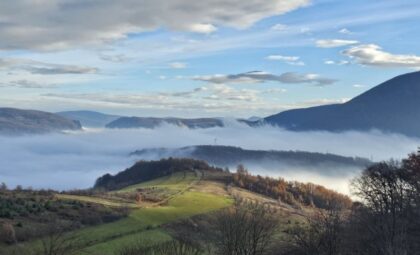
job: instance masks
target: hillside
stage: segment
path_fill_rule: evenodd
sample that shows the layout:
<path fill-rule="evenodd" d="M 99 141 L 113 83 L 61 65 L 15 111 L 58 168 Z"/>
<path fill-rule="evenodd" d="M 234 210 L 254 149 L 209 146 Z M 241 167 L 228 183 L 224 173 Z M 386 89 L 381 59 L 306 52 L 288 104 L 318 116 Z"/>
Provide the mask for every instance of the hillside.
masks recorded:
<path fill-rule="evenodd" d="M 49 236 L 49 223 L 54 224 L 54 229 L 60 229 L 58 240 L 62 241 L 69 240 L 76 245 L 78 254 L 118 255 L 121 249 L 135 245 L 147 247 L 168 242 L 180 236 L 186 241 L 205 245 L 215 234 L 212 228 L 215 212 L 232 205 L 235 198 L 245 201 L 262 203 L 270 208 L 282 223 L 282 228 L 299 223 L 305 216 L 314 210 L 313 206 L 323 206 L 331 199 L 341 200 L 345 203 L 352 203 L 347 197 L 319 186 L 249 175 L 245 170 L 232 174 L 212 167 L 201 161 L 186 159 L 170 159 L 161 161 L 141 162 L 114 176 L 110 176 L 114 185 L 122 188 L 104 191 L 97 181 L 97 189 L 66 192 L 19 190 L 0 189 L 0 213 L 0 223 L 16 230 L 14 238 L 18 240 L 19 246 L 9 239 L 10 235 L 0 235 L 0 248 L 0 254 L 28 254 L 35 249 L 42 247 L 40 237 Z M 198 236 L 196 230 L 209 225 Z M 185 230 L 185 226 L 196 226 L 189 230 Z M 59 228 L 64 222 L 66 227 Z M 32 211 L 29 218 L 27 211 Z M 50 220 L 45 220 L 46 215 Z"/>
<path fill-rule="evenodd" d="M 106 125 L 107 128 L 147 128 L 152 129 L 162 125 L 167 124 L 183 127 L 186 127 L 191 129 L 202 128 L 223 127 L 224 125 L 223 121 L 219 119 L 213 118 L 184 119 L 178 118 L 164 118 L 142 117 L 122 117 Z"/>
<path fill-rule="evenodd" d="M 225 146 L 199 145 L 173 149 L 165 148 L 144 149 L 133 152 L 131 155 L 140 159 L 166 158 L 170 157 L 181 158 L 193 158 L 199 160 L 203 160 L 213 165 L 220 167 L 235 167 L 240 164 L 270 169 L 274 166 L 279 169 L 288 167 L 293 168 L 299 167 L 312 169 L 317 168 L 321 169 L 326 174 L 331 174 L 338 173 L 341 169 L 356 168 L 360 169 L 372 163 L 368 159 L 339 156 L 340 155 L 297 151 L 280 151 L 248 150 L 237 147 Z"/>
<path fill-rule="evenodd" d="M 336 132 L 340 131 L 351 130 L 368 131 L 366 130 L 377 129 L 387 132 L 399 133 L 410 136 L 420 136 L 420 96 L 420 72 L 413 72 L 396 77 L 381 84 L 366 92 L 343 104 L 328 105 L 308 108 L 304 109 L 297 109 L 283 112 L 265 118 L 264 121 L 269 124 L 283 127 L 287 129 L 299 131 L 312 130 L 323 130 Z"/>
<path fill-rule="evenodd" d="M 68 130 L 77 130 L 81 129 L 81 125 L 78 121 L 74 121 L 63 117 L 56 114 L 46 112 L 31 110 L 24 110 L 12 108 L 0 108 L 0 134 L 14 135 L 25 134 L 38 134 Z"/>
<path fill-rule="evenodd" d="M 88 111 L 82 110 L 84 111 L 70 111 L 58 112 L 57 114 L 66 118 L 79 121 L 84 127 L 93 127 L 95 128 L 104 127 L 109 123 L 121 117 L 122 116 L 106 114 L 98 112 L 92 111 Z"/>
<path fill-rule="evenodd" d="M 138 183 L 147 181 L 179 172 L 200 170 L 213 171 L 217 171 L 222 169 L 217 169 L 210 166 L 205 162 L 191 159 L 182 159 L 170 158 L 168 159 L 164 159 L 157 161 L 139 161 L 131 167 L 113 176 L 109 174 L 104 175 L 97 180 L 95 184 L 95 188 L 104 188 L 108 190 L 120 189 L 121 188 Z"/>

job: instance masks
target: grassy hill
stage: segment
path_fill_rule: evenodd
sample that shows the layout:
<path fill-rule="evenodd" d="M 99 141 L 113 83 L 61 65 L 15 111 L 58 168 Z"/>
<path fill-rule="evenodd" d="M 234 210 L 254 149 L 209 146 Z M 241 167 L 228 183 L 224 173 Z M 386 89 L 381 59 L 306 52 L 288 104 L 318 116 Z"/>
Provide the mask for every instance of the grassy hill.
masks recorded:
<path fill-rule="evenodd" d="M 180 172 L 150 181 L 127 187 L 123 189 L 109 192 L 105 196 L 92 195 L 94 196 L 61 194 L 56 194 L 54 199 L 69 201 L 75 201 L 88 204 L 94 204 L 101 205 L 105 207 L 126 207 L 130 208 L 130 212 L 126 218 L 110 223 L 90 227 L 86 227 L 69 232 L 68 235 L 77 236 L 78 244 L 81 248 L 82 254 L 114 254 L 120 249 L 130 243 L 135 243 L 139 242 L 151 245 L 160 242 L 171 240 L 171 236 L 164 230 L 160 227 L 164 224 L 196 215 L 208 213 L 228 206 L 232 203 L 232 199 L 226 194 L 214 194 L 208 193 L 195 189 L 197 185 L 202 185 L 202 173 L 198 171 L 196 172 Z M 148 190 L 153 190 L 153 194 L 160 197 L 160 200 L 156 202 L 145 201 L 139 203 L 135 202 L 127 203 L 120 199 L 122 196 L 130 194 L 137 191 L 137 189 Z M 39 241 L 36 240 L 20 244 L 20 248 L 27 252 L 40 245 Z M 15 247 L 7 247 L 3 245 L 4 249 L 12 250 Z"/>
<path fill-rule="evenodd" d="M 186 167 L 184 171 L 181 170 L 182 160 L 174 164 L 179 168 L 174 168 L 172 164 L 167 165 L 171 169 L 178 169 L 168 174 L 168 169 L 159 169 L 160 173 L 166 173 L 163 176 L 142 181 L 128 186 L 125 178 L 120 179 L 124 185 L 114 182 L 115 186 L 109 190 L 92 190 L 61 193 L 49 193 L 49 198 L 41 198 L 50 203 L 59 203 L 58 208 L 63 205 L 78 205 L 84 208 L 95 208 L 99 211 L 103 210 L 116 211 L 121 210 L 127 212 L 124 216 L 109 222 L 101 222 L 97 224 L 88 224 L 78 218 L 77 211 L 72 212 L 73 218 L 78 222 L 77 226 L 63 231 L 62 236 L 73 240 L 73 245 L 79 249 L 77 254 L 96 255 L 116 255 L 121 249 L 134 244 L 149 246 L 170 241 L 179 235 L 187 236 L 197 230 L 190 230 L 186 235 L 184 227 L 198 219 L 205 224 L 193 224 L 195 228 L 209 224 L 209 220 L 214 212 L 232 205 L 235 199 L 239 198 L 268 205 L 276 210 L 281 221 L 290 223 L 297 221 L 311 211 L 310 207 L 291 205 L 269 196 L 258 194 L 234 184 L 234 175 L 211 167 L 201 161 L 193 162 L 196 167 L 190 168 Z M 29 254 L 33 251 L 41 248 L 45 239 L 38 237 L 49 236 L 46 232 L 18 242 L 18 246 L 12 243 L 0 243 L 0 254 Z M 47 224 L 46 222 L 29 220 L 33 215 L 24 215 L 6 218 L 0 218 L 0 223 L 7 223 L 17 229 L 20 221 L 25 218 L 25 225 Z M 155 162 L 148 163 L 142 162 L 140 169 L 137 163 L 135 168 L 130 168 L 115 176 L 124 176 L 127 172 L 146 170 L 150 171 L 151 166 L 163 166 Z M 67 211 L 49 211 L 45 208 L 45 213 L 61 219 Z M 7 191 L 11 197 L 25 191 Z M 31 191 L 26 191 L 28 195 L 26 199 L 31 200 Z M 191 160 L 185 160 L 187 166 L 191 166 Z M 166 161 L 161 164 L 166 165 Z"/>

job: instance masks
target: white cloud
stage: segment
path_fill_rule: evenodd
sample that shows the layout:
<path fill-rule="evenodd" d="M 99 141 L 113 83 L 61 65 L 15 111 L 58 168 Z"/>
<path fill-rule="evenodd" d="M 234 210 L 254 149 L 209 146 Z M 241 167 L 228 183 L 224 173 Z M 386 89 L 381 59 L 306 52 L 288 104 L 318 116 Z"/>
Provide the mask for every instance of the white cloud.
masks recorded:
<path fill-rule="evenodd" d="M 278 31 L 284 31 L 288 29 L 289 27 L 287 25 L 281 24 L 276 24 L 272 26 L 271 29 L 271 30 Z"/>
<path fill-rule="evenodd" d="M 137 33 L 164 28 L 180 31 L 186 31 L 207 34 L 216 31 L 218 26 L 226 26 L 241 29 L 245 28 L 264 18 L 285 13 L 307 5 L 310 0 L 251 0 L 247 1 L 237 0 L 228 0 L 224 1 L 214 0 L 199 1 L 189 0 L 123 0 L 115 1 L 111 0 L 95 1 L 91 0 L 55 1 L 49 1 L 45 0 L 33 1 L 15 0 L 17 1 L 0 1 L 0 49 L 38 49 L 51 50 L 95 44 L 100 44 L 119 39 L 126 38 L 129 33 Z"/>
<path fill-rule="evenodd" d="M 214 32 L 217 31 L 217 27 L 211 24 L 192 24 L 189 28 L 190 31 L 193 32 L 205 34 L 209 34 Z"/>
<path fill-rule="evenodd" d="M 108 61 L 117 63 L 121 63 L 126 62 L 130 60 L 130 58 L 123 54 L 119 54 L 109 55 L 103 54 L 99 56 L 101 57 L 100 58 L 105 61 Z"/>
<path fill-rule="evenodd" d="M 26 67 L 25 70 L 26 70 L 33 74 L 53 75 L 60 74 L 94 74 L 98 72 L 98 68 L 84 67 L 79 66 L 63 65 L 54 65 L 56 66 L 40 67 L 34 66 Z"/>
<path fill-rule="evenodd" d="M 410 55 L 394 54 L 384 51 L 380 46 L 373 44 L 365 44 L 361 45 L 355 46 L 343 51 L 343 54 L 351 58 L 353 58 L 359 63 L 363 65 L 371 66 L 384 67 L 401 67 L 420 68 L 420 56 L 416 55 Z"/>
<path fill-rule="evenodd" d="M 290 25 L 291 26 L 283 24 L 282 24 L 278 23 L 280 24 L 276 24 L 270 27 L 270 30 L 272 33 L 275 32 L 278 34 L 283 33 L 289 35 L 306 34 L 310 34 L 311 30 L 306 24 L 304 25 L 294 25 L 296 26 Z"/>
<path fill-rule="evenodd" d="M 287 91 L 286 89 L 282 88 L 271 88 L 273 89 L 268 89 L 263 91 L 263 93 L 271 94 L 274 93 L 286 93 Z"/>
<path fill-rule="evenodd" d="M 293 65 L 302 66 L 306 64 L 302 61 L 300 61 L 300 57 L 296 56 L 291 56 L 275 55 L 271 55 L 266 57 L 267 60 L 278 61 L 282 61 L 288 64 Z"/>
<path fill-rule="evenodd" d="M 48 63 L 27 59 L 14 59 L 10 58 L 8 59 L 4 59 L 0 58 L 0 69 L 13 70 L 23 70 L 28 72 L 32 74 L 51 75 L 64 74 L 94 74 L 99 71 L 97 68 L 84 66 L 58 64 Z"/>
<path fill-rule="evenodd" d="M 326 60 L 325 59 L 324 64 L 329 65 L 346 65 L 350 64 L 350 62 L 346 60 L 335 61 L 331 60 Z"/>
<path fill-rule="evenodd" d="M 366 86 L 362 84 L 354 84 L 353 87 L 356 88 L 363 88 Z"/>
<path fill-rule="evenodd" d="M 332 48 L 345 46 L 359 43 L 359 42 L 355 40 L 351 40 L 333 39 L 327 39 L 323 40 L 317 40 L 316 42 L 316 46 L 322 48 Z"/>
<path fill-rule="evenodd" d="M 341 29 L 340 28 L 339 33 L 343 34 L 347 34 L 348 36 L 348 34 L 352 34 L 352 32 L 346 28 L 342 28 L 344 29 Z"/>
<path fill-rule="evenodd" d="M 0 87 L 10 87 L 26 89 L 36 89 L 51 88 L 55 88 L 58 86 L 57 84 L 41 83 L 35 81 L 31 81 L 26 79 L 22 79 L 20 80 L 15 80 L 8 82 L 4 83 L 0 83 Z"/>
<path fill-rule="evenodd" d="M 317 86 L 321 86 L 330 85 L 336 82 L 336 79 L 327 78 L 323 77 L 318 74 L 309 74 L 311 73 L 303 74 L 290 72 L 284 73 L 280 75 L 276 75 L 261 71 L 254 71 L 250 72 L 237 74 L 226 75 L 216 74 L 218 75 L 197 76 L 193 77 L 194 80 L 198 80 L 207 82 L 215 84 L 224 84 L 231 83 L 235 84 L 246 83 L 253 83 L 276 82 L 290 84 L 305 83 L 312 84 Z"/>
<path fill-rule="evenodd" d="M 183 69 L 187 67 L 187 63 L 179 62 L 173 62 L 169 64 L 171 68 L 178 69 Z"/>
<path fill-rule="evenodd" d="M 271 60 L 278 60 L 291 62 L 298 61 L 299 59 L 299 57 L 293 56 L 289 56 L 275 55 L 271 55 L 267 57 L 266 58 L 266 59 Z"/>
<path fill-rule="evenodd" d="M 342 104 L 347 102 L 352 99 L 348 98 L 346 98 L 330 99 L 324 98 L 322 99 L 318 99 L 305 101 L 298 104 L 299 106 L 299 108 L 305 107 L 309 107 L 323 105 L 338 104 Z"/>

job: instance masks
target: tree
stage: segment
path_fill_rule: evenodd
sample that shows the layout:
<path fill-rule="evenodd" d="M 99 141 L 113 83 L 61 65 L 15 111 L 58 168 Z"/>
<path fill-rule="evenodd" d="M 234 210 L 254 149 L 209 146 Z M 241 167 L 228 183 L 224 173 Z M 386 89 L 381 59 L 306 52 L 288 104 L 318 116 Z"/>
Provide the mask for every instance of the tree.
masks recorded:
<path fill-rule="evenodd" d="M 0 234 L 1 240 L 5 241 L 6 243 L 13 244 L 17 243 L 16 235 L 15 230 L 12 224 L 7 222 L 2 224 L 2 228 Z"/>
<path fill-rule="evenodd" d="M 359 236 L 363 240 L 359 240 L 359 244 L 363 245 L 362 250 L 371 255 L 396 255 L 417 254 L 414 250 L 410 249 L 410 225 L 419 220 L 413 217 L 416 205 L 415 196 L 416 191 L 413 186 L 403 177 L 408 173 L 399 162 L 390 161 L 376 164 L 367 168 L 360 177 L 355 179 L 352 184 L 354 192 L 363 202 L 363 206 L 354 213 L 353 219 L 354 223 L 363 228 L 368 234 L 364 236 L 362 232 Z M 359 232 L 363 230 L 359 229 Z"/>
<path fill-rule="evenodd" d="M 217 243 L 219 253 L 225 255 L 262 255 L 266 253 L 273 240 L 274 234 L 278 226 L 278 221 L 273 214 L 272 210 L 268 207 L 262 204 L 245 202 L 241 201 L 236 201 L 233 207 L 223 210 L 217 215 L 216 222 L 216 227 L 218 232 Z"/>
<path fill-rule="evenodd" d="M 0 186 L 0 191 L 7 191 L 8 189 L 8 188 L 6 184 L 7 183 L 2 182 Z"/>
<path fill-rule="evenodd" d="M 287 231 L 289 235 L 288 245 L 289 253 L 295 254 L 310 255 L 316 254 L 319 255 L 337 255 L 342 254 L 344 223 L 345 224 L 343 207 L 336 204 L 330 206 L 329 210 L 319 210 L 312 216 L 307 218 L 307 222 L 293 227 Z"/>
<path fill-rule="evenodd" d="M 410 185 L 410 193 L 411 199 L 414 203 L 410 217 L 412 220 L 408 228 L 410 241 L 409 242 L 411 250 L 417 250 L 420 254 L 420 242 L 417 240 L 420 240 L 420 177 L 420 149 L 418 152 L 410 155 L 407 159 L 403 160 L 402 164 L 404 170 L 402 171 L 401 178 Z"/>
<path fill-rule="evenodd" d="M 47 235 L 40 241 L 42 245 L 40 250 L 36 251 L 35 255 L 74 255 L 79 254 L 79 248 L 77 244 L 78 238 L 74 236 L 67 232 L 67 231 L 73 227 L 61 223 L 58 219 L 53 219 L 50 224 Z"/>

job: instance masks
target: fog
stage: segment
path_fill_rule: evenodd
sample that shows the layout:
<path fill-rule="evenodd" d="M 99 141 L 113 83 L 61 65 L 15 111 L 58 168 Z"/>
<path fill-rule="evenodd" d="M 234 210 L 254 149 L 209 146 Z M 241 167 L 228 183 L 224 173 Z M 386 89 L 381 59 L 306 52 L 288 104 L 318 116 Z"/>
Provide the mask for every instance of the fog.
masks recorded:
<path fill-rule="evenodd" d="M 193 130 L 171 126 L 163 126 L 153 130 L 149 129 L 123 130 L 88 129 L 81 132 L 30 136 L 10 137 L 0 136 L 0 182 L 5 182 L 10 188 L 19 184 L 25 187 L 62 189 L 84 188 L 91 187 L 94 183 L 95 179 L 105 173 L 115 173 L 129 167 L 137 160 L 133 157 L 129 157 L 129 153 L 139 149 L 161 147 L 174 148 L 193 145 L 228 145 L 241 147 L 247 149 L 276 150 L 296 150 L 325 153 L 327 152 L 347 156 L 357 156 L 366 157 L 375 161 L 383 160 L 392 158 L 399 159 L 416 150 L 420 140 L 394 134 L 384 134 L 378 131 L 364 133 L 358 132 L 332 133 L 326 132 L 292 132 L 272 127 L 251 128 L 241 124 L 232 122 L 226 128 L 197 129 Z M 291 180 L 308 181 L 322 184 L 340 191 L 347 192 L 347 181 L 360 171 L 352 168 L 342 174 L 327 176 L 320 174 L 321 169 L 312 168 L 300 169 L 288 169 L 284 166 L 273 166 L 273 170 L 254 165 L 248 167 L 253 173 L 274 176 L 281 176 Z"/>

